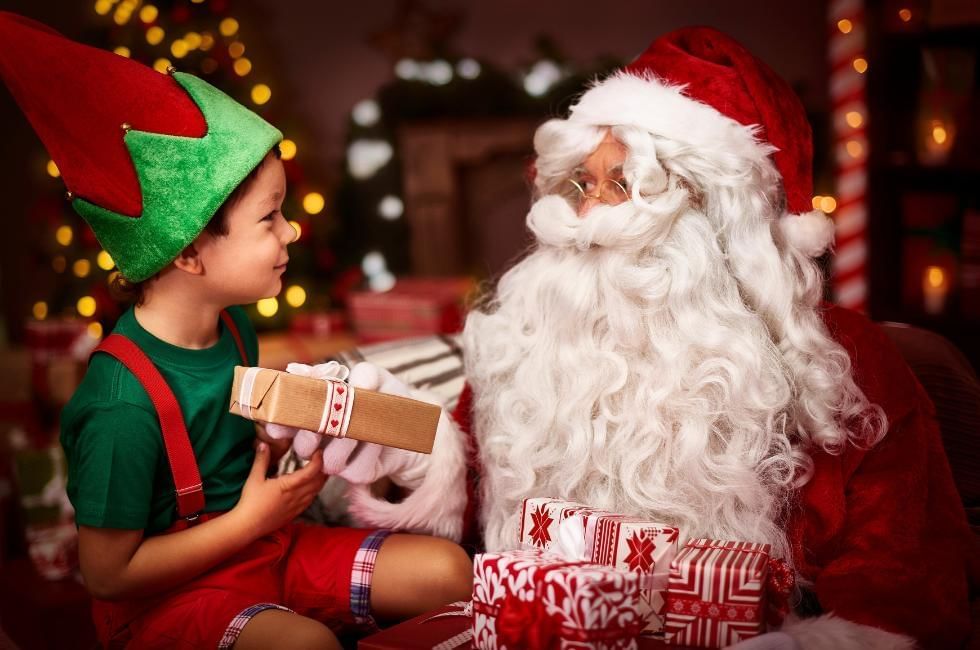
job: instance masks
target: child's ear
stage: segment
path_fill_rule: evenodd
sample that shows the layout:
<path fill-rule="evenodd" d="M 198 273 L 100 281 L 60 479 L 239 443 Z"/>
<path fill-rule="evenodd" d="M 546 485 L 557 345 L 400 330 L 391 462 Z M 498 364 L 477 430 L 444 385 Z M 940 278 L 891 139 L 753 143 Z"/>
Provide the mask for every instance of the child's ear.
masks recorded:
<path fill-rule="evenodd" d="M 172 263 L 178 269 L 193 275 L 201 275 L 205 272 L 202 258 L 198 250 L 193 243 L 185 248 Z"/>

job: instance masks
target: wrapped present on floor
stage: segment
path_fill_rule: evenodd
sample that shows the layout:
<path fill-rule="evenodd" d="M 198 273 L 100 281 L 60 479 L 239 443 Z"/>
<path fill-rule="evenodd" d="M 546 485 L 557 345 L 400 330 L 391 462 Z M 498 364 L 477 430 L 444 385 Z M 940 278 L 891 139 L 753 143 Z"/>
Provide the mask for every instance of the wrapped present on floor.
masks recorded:
<path fill-rule="evenodd" d="M 474 562 L 473 613 L 473 643 L 475 648 L 486 650 L 546 649 L 550 648 L 636 649 L 638 636 L 645 626 L 639 603 L 640 575 L 585 562 L 567 560 L 555 555 L 527 549 L 477 555 Z"/>
<path fill-rule="evenodd" d="M 351 292 L 348 303 L 351 323 L 360 341 L 365 343 L 438 334 L 452 334 L 461 330 L 465 315 L 465 299 L 475 286 L 473 279 L 466 277 L 450 277 L 446 278 L 400 278 L 389 291 L 379 292 L 371 291 Z"/>
<path fill-rule="evenodd" d="M 403 397 L 353 387 L 344 381 L 329 379 L 317 379 L 264 368 L 249 368 L 238 366 L 235 370 L 229 408 L 231 412 L 256 421 L 276 423 L 335 437 L 345 437 L 425 453 L 431 452 L 441 410 L 438 406 Z"/>
<path fill-rule="evenodd" d="M 66 493 L 67 475 L 67 465 L 61 445 L 54 444 L 42 449 L 26 447 L 16 450 L 14 457 L 14 466 L 20 504 L 23 515 L 28 553 L 39 575 L 50 580 L 58 580 L 71 576 L 78 565 L 77 551 L 78 535 L 74 520 L 74 511 Z"/>
<path fill-rule="evenodd" d="M 569 559 L 582 560 L 638 573 L 642 578 L 641 604 L 648 632 L 654 633 L 662 631 L 666 590 L 672 561 L 677 551 L 679 529 L 642 518 L 623 515 L 589 507 L 578 503 L 550 498 L 529 498 L 522 503 L 519 540 L 523 548 L 539 548 L 557 553 Z"/>
<path fill-rule="evenodd" d="M 783 561 L 770 558 L 770 545 L 705 539 L 695 539 L 689 541 L 677 554 L 672 564 L 667 594 L 665 632 L 667 643 L 694 647 L 721 648 L 758 635 L 766 631 L 767 623 L 778 623 L 771 614 L 784 612 L 786 599 L 793 586 L 793 573 Z"/>

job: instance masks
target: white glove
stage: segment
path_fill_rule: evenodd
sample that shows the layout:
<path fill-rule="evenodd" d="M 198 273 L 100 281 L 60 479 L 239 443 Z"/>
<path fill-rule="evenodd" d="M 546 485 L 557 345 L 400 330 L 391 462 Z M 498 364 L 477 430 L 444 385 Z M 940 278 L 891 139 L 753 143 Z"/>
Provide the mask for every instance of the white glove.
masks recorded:
<path fill-rule="evenodd" d="M 370 484 L 383 477 L 389 477 L 396 483 L 404 487 L 415 488 L 424 476 L 424 468 L 428 463 L 428 455 L 348 438 L 331 438 L 326 439 L 323 449 L 323 472 L 333 475 L 337 475 L 352 484 Z M 349 382 L 354 387 L 431 402 L 422 392 L 411 388 L 388 371 L 368 362 L 361 362 L 350 371 Z M 440 427 L 445 416 L 444 412 L 440 417 Z"/>

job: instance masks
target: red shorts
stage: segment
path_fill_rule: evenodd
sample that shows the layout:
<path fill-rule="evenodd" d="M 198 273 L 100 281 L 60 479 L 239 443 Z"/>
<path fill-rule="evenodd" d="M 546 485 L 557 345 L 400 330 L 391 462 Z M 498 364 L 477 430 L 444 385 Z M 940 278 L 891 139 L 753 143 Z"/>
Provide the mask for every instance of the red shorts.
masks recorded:
<path fill-rule="evenodd" d="M 95 601 L 92 608 L 102 647 L 171 648 L 230 647 L 251 616 L 265 609 L 287 609 L 322 622 L 336 632 L 374 625 L 370 613 L 370 584 L 377 551 L 387 532 L 362 529 L 336 528 L 293 523 L 252 543 L 248 547 L 199 577 L 161 596 L 141 601 L 113 602 Z"/>

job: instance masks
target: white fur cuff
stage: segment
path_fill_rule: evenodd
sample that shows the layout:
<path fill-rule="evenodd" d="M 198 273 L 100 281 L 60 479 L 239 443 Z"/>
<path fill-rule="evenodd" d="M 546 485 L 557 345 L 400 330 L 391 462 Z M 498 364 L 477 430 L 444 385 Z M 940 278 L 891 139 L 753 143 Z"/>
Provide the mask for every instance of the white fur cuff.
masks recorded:
<path fill-rule="evenodd" d="M 398 504 L 374 497 L 368 485 L 351 485 L 347 495 L 350 502 L 349 512 L 357 525 L 435 535 L 459 542 L 462 536 L 463 516 L 467 502 L 465 437 L 447 413 L 443 411 L 432 452 L 423 478 L 417 488 Z"/>

